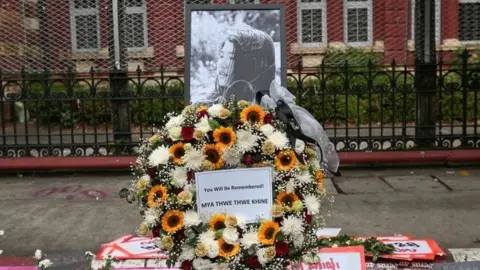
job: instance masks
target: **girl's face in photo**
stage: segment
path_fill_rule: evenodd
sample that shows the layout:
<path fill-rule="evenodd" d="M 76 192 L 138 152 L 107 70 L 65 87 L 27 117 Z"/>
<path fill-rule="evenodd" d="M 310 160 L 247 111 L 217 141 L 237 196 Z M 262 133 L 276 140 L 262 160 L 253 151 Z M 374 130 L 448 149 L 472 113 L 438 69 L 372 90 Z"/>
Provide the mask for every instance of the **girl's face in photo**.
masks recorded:
<path fill-rule="evenodd" d="M 230 76 L 231 70 L 233 66 L 234 56 L 234 46 L 232 42 L 228 41 L 224 43 L 224 45 L 220 51 L 220 55 L 219 59 L 217 63 L 217 75 L 219 87 L 220 86 L 226 87 L 228 82 L 228 77 Z"/>

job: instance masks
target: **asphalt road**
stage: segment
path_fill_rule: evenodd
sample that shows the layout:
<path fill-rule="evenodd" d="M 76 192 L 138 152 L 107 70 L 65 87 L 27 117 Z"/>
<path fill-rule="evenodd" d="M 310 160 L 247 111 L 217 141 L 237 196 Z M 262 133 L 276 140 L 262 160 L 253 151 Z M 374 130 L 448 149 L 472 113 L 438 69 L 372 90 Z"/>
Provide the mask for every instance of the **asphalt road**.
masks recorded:
<path fill-rule="evenodd" d="M 480 248 L 480 170 L 468 169 L 464 170 L 444 168 L 421 170 L 417 169 L 399 170 L 390 169 L 371 171 L 343 171 L 343 176 L 328 183 L 327 187 L 335 199 L 327 225 L 342 228 L 344 232 L 353 235 L 390 235 L 394 233 L 408 233 L 421 238 L 434 238 L 443 249 L 456 248 Z M 128 204 L 123 200 L 117 198 L 117 191 L 128 185 L 133 176 L 127 175 L 52 175 L 48 176 L 8 176 L 0 177 L 0 230 L 5 230 L 5 235 L 0 238 L 0 248 L 5 256 L 32 256 L 37 248 L 53 256 L 70 252 L 82 255 L 86 250 L 96 252 L 101 244 L 133 232 L 141 220 L 135 204 Z"/>

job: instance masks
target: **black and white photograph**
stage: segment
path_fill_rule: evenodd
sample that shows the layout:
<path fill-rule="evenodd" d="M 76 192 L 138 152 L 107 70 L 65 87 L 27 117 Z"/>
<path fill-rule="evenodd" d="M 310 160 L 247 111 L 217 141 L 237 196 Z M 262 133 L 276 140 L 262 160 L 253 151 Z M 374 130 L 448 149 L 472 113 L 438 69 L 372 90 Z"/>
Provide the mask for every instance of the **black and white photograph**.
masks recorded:
<path fill-rule="evenodd" d="M 285 26 L 283 5 L 216 5 L 207 7 L 203 6 L 191 6 L 186 8 L 185 81 L 186 98 L 187 103 L 195 103 L 212 104 L 221 102 L 233 97 L 239 100 L 254 101 L 257 92 L 267 93 L 271 84 L 275 79 L 280 85 L 285 83 Z"/>

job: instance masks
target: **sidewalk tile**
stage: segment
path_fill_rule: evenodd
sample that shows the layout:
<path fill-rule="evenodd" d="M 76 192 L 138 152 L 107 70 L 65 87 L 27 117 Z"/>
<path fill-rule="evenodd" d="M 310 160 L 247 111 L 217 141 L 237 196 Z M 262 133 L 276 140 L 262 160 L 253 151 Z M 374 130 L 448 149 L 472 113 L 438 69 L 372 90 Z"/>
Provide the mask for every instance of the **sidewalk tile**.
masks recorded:
<path fill-rule="evenodd" d="M 480 190 L 480 180 L 478 176 L 462 176 L 458 175 L 446 176 L 438 177 L 440 176 L 435 175 L 437 178 L 451 188 L 453 191 Z"/>
<path fill-rule="evenodd" d="M 385 183 L 385 182 L 378 178 L 366 177 L 336 177 L 333 181 L 338 187 L 340 189 L 339 191 L 347 194 L 364 193 L 378 193 L 393 192 L 394 190 Z"/>
<path fill-rule="evenodd" d="M 324 185 L 328 195 L 334 195 L 338 194 L 338 193 L 333 183 L 331 178 L 325 178 Z"/>
<path fill-rule="evenodd" d="M 435 181 L 434 178 L 429 175 L 404 175 L 400 176 L 387 176 L 383 178 L 385 181 L 397 191 L 414 192 L 450 192 L 447 188 L 438 181 Z"/>

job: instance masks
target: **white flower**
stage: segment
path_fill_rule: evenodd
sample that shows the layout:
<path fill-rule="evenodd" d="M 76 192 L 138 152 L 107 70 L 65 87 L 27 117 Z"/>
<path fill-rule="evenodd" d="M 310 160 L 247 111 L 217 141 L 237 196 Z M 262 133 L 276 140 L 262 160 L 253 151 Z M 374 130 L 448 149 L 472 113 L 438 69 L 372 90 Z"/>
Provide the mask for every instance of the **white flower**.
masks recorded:
<path fill-rule="evenodd" d="M 242 155 L 238 150 L 238 148 L 234 146 L 233 146 L 224 150 L 222 157 L 226 165 L 233 167 L 236 167 L 240 164 Z"/>
<path fill-rule="evenodd" d="M 103 256 L 103 260 L 112 260 L 116 257 L 112 256 L 114 255 L 108 254 Z"/>
<path fill-rule="evenodd" d="M 205 242 L 208 252 L 208 257 L 212 259 L 218 256 L 219 248 L 219 246 L 218 241 L 212 240 Z"/>
<path fill-rule="evenodd" d="M 182 188 L 188 183 L 187 176 L 187 172 L 186 168 L 182 167 L 176 167 L 171 173 L 171 175 L 173 179 L 171 183 L 174 186 L 178 188 Z"/>
<path fill-rule="evenodd" d="M 204 133 L 211 131 L 211 127 L 208 121 L 208 117 L 206 116 L 205 116 L 201 118 L 199 122 L 195 124 L 195 129 L 200 131 Z"/>
<path fill-rule="evenodd" d="M 185 119 L 183 115 L 177 115 L 179 116 L 172 117 L 165 125 L 165 129 L 168 130 L 172 129 L 172 128 L 181 126 L 183 123 Z"/>
<path fill-rule="evenodd" d="M 250 231 L 244 234 L 243 235 L 240 241 L 241 245 L 245 247 L 245 248 L 249 248 L 254 245 L 258 245 L 259 243 L 258 236 L 258 232 L 256 231 Z"/>
<path fill-rule="evenodd" d="M 274 144 L 276 148 L 281 149 L 285 148 L 288 142 L 288 140 L 285 134 L 285 133 L 279 131 L 275 131 L 267 138 Z"/>
<path fill-rule="evenodd" d="M 290 216 L 286 218 L 285 217 L 282 223 L 281 230 L 285 235 L 291 235 L 302 234 L 304 230 L 303 224 L 302 220 L 294 216 Z"/>
<path fill-rule="evenodd" d="M 160 212 L 155 208 L 148 208 L 145 212 L 144 217 L 144 221 L 148 226 L 156 224 L 160 215 Z"/>
<path fill-rule="evenodd" d="M 229 266 L 227 265 L 229 264 L 223 263 L 219 263 L 212 265 L 212 270 L 230 270 Z"/>
<path fill-rule="evenodd" d="M 239 149 L 239 151 L 243 153 L 252 150 L 253 148 L 258 146 L 258 136 L 254 135 L 250 130 L 240 130 L 236 132 L 237 141 L 237 145 Z"/>
<path fill-rule="evenodd" d="M 307 209 L 309 214 L 314 215 L 318 214 L 320 211 L 320 203 L 318 198 L 313 195 L 312 195 L 309 194 L 304 196 L 304 203 Z"/>
<path fill-rule="evenodd" d="M 196 188 L 195 184 L 187 184 L 183 189 L 184 191 L 188 191 L 192 193 L 193 194 L 195 194 L 196 190 Z"/>
<path fill-rule="evenodd" d="M 49 259 L 45 259 L 41 261 L 40 260 L 39 265 L 40 269 L 46 269 L 50 267 L 51 265 L 52 267 L 52 263 Z"/>
<path fill-rule="evenodd" d="M 264 125 L 260 128 L 260 131 L 267 136 L 270 136 L 275 130 L 275 128 L 270 124 L 266 124 Z"/>
<path fill-rule="evenodd" d="M 180 140 L 182 137 L 181 132 L 182 128 L 180 127 L 174 127 L 170 129 L 169 128 L 168 132 L 170 139 L 172 139 L 174 141 Z"/>
<path fill-rule="evenodd" d="M 225 228 L 223 231 L 223 232 L 222 236 L 226 243 L 233 245 L 234 244 L 237 242 L 239 236 L 236 228 Z"/>
<path fill-rule="evenodd" d="M 195 257 L 195 252 L 193 247 L 186 245 L 182 247 L 182 252 L 179 257 L 178 259 L 181 261 L 189 260 L 193 260 Z"/>
<path fill-rule="evenodd" d="M 188 210 L 184 212 L 184 226 L 188 228 L 190 227 L 199 225 L 201 222 L 201 220 L 199 216 L 196 211 Z"/>
<path fill-rule="evenodd" d="M 333 248 L 337 248 L 339 246 L 337 244 L 333 244 L 332 247 Z"/>
<path fill-rule="evenodd" d="M 301 183 L 308 184 L 306 183 L 310 183 L 314 180 L 313 179 L 309 171 L 307 170 L 304 171 L 297 175 L 297 180 Z"/>
<path fill-rule="evenodd" d="M 258 259 L 258 260 L 261 265 L 265 265 L 266 264 L 270 261 L 270 259 L 267 255 L 267 252 L 268 248 L 261 248 L 256 252 Z"/>
<path fill-rule="evenodd" d="M 160 146 L 151 153 L 148 159 L 149 161 L 149 165 L 152 166 L 157 166 L 161 164 L 167 164 L 168 161 L 170 157 L 169 150 L 168 148 L 164 146 Z"/>
<path fill-rule="evenodd" d="M 0 236 L 3 236 L 5 234 L 4 230 L 0 230 Z"/>
<path fill-rule="evenodd" d="M 92 252 L 88 251 L 85 252 L 85 257 L 90 258 L 96 257 L 95 256 Z"/>
<path fill-rule="evenodd" d="M 210 116 L 215 117 L 219 117 L 220 112 L 223 108 L 224 107 L 220 104 L 216 104 L 209 107 L 207 111 Z"/>
<path fill-rule="evenodd" d="M 194 269 L 199 270 L 210 270 L 212 266 L 212 262 L 209 260 L 207 259 L 197 258 L 193 260 L 192 264 Z"/>
<path fill-rule="evenodd" d="M 299 153 L 297 154 L 303 153 L 303 152 L 305 148 L 305 144 L 303 140 L 297 139 L 295 141 L 295 149 L 294 147 L 295 152 Z"/>
<path fill-rule="evenodd" d="M 297 248 L 301 248 L 304 242 L 304 235 L 300 233 L 294 236 L 292 240 L 293 240 L 293 245 Z"/>
<path fill-rule="evenodd" d="M 3 252 L 3 250 L 0 250 L 0 256 Z"/>
<path fill-rule="evenodd" d="M 295 182 L 295 179 L 291 179 L 287 182 L 286 187 L 286 192 L 288 193 L 292 193 L 294 192 L 297 185 Z"/>
<path fill-rule="evenodd" d="M 140 180 L 141 180 L 149 184 L 151 183 L 151 177 L 147 174 L 143 175 L 141 178 L 140 176 Z"/>
<path fill-rule="evenodd" d="M 41 250 L 38 249 L 36 250 L 34 255 L 35 259 L 40 260 L 41 260 L 43 255 Z"/>
<path fill-rule="evenodd" d="M 207 231 L 203 232 L 199 235 L 199 242 L 205 245 L 210 242 L 215 240 L 215 232 L 210 230 Z"/>
<path fill-rule="evenodd" d="M 186 152 L 182 159 L 185 163 L 185 167 L 188 169 L 195 169 L 193 170 L 199 169 L 202 165 L 203 159 L 203 155 L 199 150 L 195 149 L 190 149 L 192 150 L 186 151 Z"/>
<path fill-rule="evenodd" d="M 240 229 L 245 230 L 247 223 L 246 217 L 242 215 L 236 215 L 237 223 L 237 227 L 242 228 Z"/>

